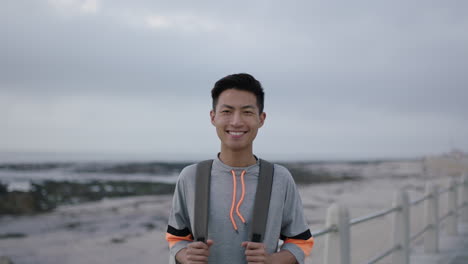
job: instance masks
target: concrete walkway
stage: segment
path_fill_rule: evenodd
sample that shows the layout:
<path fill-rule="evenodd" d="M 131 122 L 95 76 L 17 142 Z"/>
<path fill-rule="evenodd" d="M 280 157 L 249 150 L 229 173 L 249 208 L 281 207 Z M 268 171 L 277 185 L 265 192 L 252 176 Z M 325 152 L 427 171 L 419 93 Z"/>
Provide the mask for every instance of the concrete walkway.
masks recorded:
<path fill-rule="evenodd" d="M 445 231 L 445 229 L 441 230 L 439 241 L 439 252 L 436 254 L 428 254 L 424 253 L 424 249 L 422 245 L 414 248 L 411 253 L 410 262 L 412 264 L 468 264 L 468 223 L 462 223 L 458 222 L 458 236 L 448 236 Z"/>

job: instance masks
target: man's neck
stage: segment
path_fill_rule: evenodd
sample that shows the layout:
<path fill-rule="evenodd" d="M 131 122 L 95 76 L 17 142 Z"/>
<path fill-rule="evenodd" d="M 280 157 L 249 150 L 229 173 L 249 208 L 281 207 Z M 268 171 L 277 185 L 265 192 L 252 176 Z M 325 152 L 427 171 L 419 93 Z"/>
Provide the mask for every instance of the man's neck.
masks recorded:
<path fill-rule="evenodd" d="M 225 164 L 232 167 L 247 167 L 256 164 L 257 161 L 255 157 L 251 151 L 246 153 L 247 152 L 238 152 L 222 151 L 219 155 L 219 159 Z"/>

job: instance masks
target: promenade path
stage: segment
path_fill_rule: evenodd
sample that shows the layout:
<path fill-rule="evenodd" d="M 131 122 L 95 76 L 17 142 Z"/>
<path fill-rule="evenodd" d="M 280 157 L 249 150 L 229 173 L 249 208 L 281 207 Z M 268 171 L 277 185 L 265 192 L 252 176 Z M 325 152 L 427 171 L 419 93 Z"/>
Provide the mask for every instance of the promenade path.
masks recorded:
<path fill-rule="evenodd" d="M 458 236 L 448 236 L 443 228 L 439 231 L 441 231 L 439 239 L 439 252 L 436 254 L 432 254 L 424 253 L 423 245 L 413 248 L 410 258 L 410 263 L 413 264 L 468 264 L 468 223 L 459 221 L 458 226 Z"/>

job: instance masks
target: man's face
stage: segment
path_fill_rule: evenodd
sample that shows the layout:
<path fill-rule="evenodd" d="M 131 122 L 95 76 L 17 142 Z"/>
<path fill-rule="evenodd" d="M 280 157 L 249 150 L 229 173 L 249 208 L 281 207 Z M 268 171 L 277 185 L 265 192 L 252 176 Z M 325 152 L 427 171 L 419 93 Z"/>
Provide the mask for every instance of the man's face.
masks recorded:
<path fill-rule="evenodd" d="M 257 105 L 256 96 L 250 92 L 234 89 L 229 89 L 222 92 L 220 95 L 215 110 L 210 111 L 211 120 L 212 124 L 216 127 L 217 133 L 222 145 L 222 150 L 228 150 L 237 152 L 242 151 L 252 151 L 252 144 L 257 134 L 258 129 L 263 125 L 266 115 L 265 113 L 259 114 L 259 109 Z"/>

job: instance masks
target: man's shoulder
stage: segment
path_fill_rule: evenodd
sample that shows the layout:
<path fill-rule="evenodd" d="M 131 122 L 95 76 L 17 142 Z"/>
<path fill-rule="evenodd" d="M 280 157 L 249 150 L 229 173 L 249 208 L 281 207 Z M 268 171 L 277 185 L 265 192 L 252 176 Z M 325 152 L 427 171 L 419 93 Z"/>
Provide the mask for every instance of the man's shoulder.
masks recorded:
<path fill-rule="evenodd" d="M 284 166 L 280 164 L 276 163 L 272 163 L 274 166 L 275 173 L 277 172 L 283 174 L 290 174 L 289 170 Z"/>
<path fill-rule="evenodd" d="M 274 164 L 274 176 L 275 178 L 284 182 L 294 182 L 292 175 L 289 170 L 285 166 L 275 163 Z"/>
<path fill-rule="evenodd" d="M 185 180 L 186 179 L 192 179 L 196 176 L 197 170 L 197 165 L 204 161 L 202 161 L 188 165 L 182 169 L 179 175 L 179 179 Z M 214 161 L 212 160 L 205 160 L 208 161 Z"/>
<path fill-rule="evenodd" d="M 191 178 L 195 177 L 198 163 L 196 163 L 188 165 L 182 169 L 179 175 L 179 180 L 184 180 L 184 181 Z"/>

